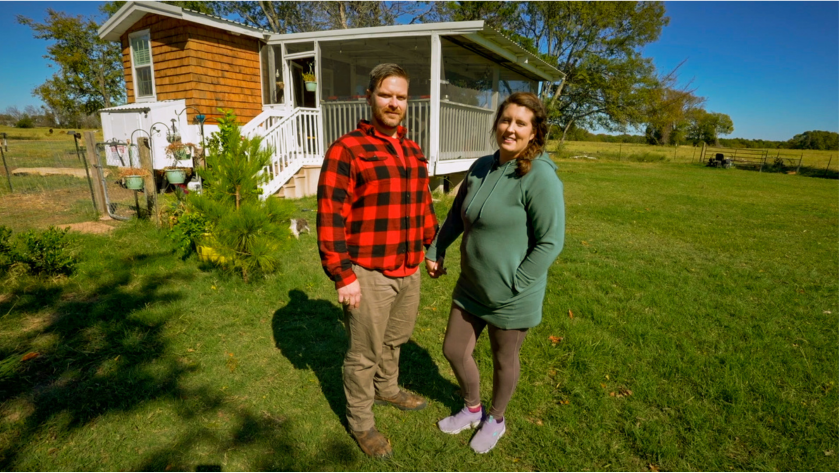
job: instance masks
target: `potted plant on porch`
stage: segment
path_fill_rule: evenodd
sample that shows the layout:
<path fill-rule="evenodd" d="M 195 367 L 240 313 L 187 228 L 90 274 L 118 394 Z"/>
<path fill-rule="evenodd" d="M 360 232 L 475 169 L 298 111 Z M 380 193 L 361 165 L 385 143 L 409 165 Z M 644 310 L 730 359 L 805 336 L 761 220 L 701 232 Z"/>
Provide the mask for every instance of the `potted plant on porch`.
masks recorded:
<path fill-rule="evenodd" d="M 312 69 L 312 65 L 310 64 L 309 72 L 302 73 L 302 77 L 305 83 L 305 87 L 307 91 L 312 92 L 316 91 L 317 87 L 317 83 L 316 76 Z"/>
<path fill-rule="evenodd" d="M 192 155 L 195 149 L 195 145 L 191 143 L 184 143 L 177 141 L 169 144 L 166 148 L 166 153 L 173 161 L 173 165 L 164 168 L 164 172 L 169 183 L 172 184 L 182 184 L 185 182 L 187 173 L 191 168 L 179 167 L 178 162 L 192 159 Z"/>

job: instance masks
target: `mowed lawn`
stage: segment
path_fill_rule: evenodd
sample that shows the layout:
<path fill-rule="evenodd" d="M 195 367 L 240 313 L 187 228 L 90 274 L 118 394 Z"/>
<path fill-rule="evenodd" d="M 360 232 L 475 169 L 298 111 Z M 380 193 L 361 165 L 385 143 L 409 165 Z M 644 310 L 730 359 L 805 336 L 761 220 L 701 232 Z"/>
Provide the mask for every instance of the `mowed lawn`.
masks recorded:
<path fill-rule="evenodd" d="M 428 409 L 413 413 L 375 405 L 378 426 L 391 440 L 396 455 L 390 461 L 367 460 L 345 430 L 341 367 L 346 338 L 332 286 L 321 270 L 314 233 L 292 242 L 282 272 L 249 285 L 201 265 L 193 258 L 179 260 L 165 235 L 145 223 L 125 224 L 111 236 L 73 236 L 82 261 L 75 276 L 43 283 L 21 276 L 6 277 L 0 291 L 0 470 L 343 470 L 384 471 L 775 470 L 838 471 L 838 186 L 836 180 L 708 168 L 697 165 L 560 159 L 558 163 L 565 190 L 567 217 L 566 247 L 550 271 L 543 323 L 530 331 L 522 350 L 522 377 L 507 413 L 508 432 L 491 453 L 476 456 L 469 448 L 470 433 L 449 436 L 438 431 L 435 422 L 462 406 L 456 381 L 441 351 L 451 292 L 459 272 L 458 251 L 449 251 L 448 275 L 435 282 L 424 275 L 420 312 L 413 338 L 402 350 L 401 383 L 431 400 Z M 483 378 L 483 400 L 490 400 L 492 363 L 486 335 L 475 352 Z M 297 201 L 299 212 L 314 227 L 314 198 Z M 436 205 L 443 220 L 452 198 L 444 198 Z"/>

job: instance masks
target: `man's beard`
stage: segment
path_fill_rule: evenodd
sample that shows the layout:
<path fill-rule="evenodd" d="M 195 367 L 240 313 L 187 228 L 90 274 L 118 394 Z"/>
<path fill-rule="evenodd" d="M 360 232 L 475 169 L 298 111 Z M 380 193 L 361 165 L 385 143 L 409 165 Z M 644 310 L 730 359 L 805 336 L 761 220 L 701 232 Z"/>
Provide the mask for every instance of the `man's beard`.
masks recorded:
<path fill-rule="evenodd" d="M 374 119 L 381 125 L 388 128 L 396 128 L 403 120 L 405 116 L 405 112 L 400 113 L 398 110 L 399 117 L 395 117 L 391 115 L 385 113 L 390 110 L 384 108 L 382 109 L 374 109 Z"/>

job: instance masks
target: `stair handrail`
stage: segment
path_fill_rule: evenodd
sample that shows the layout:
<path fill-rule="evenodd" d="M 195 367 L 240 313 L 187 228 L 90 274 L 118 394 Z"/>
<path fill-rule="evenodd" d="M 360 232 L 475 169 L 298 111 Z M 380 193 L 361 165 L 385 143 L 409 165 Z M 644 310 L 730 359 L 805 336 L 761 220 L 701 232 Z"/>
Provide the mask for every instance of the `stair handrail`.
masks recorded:
<path fill-rule="evenodd" d="M 273 128 L 274 125 L 270 124 L 267 126 L 264 125 L 273 118 L 277 118 L 281 119 L 285 118 L 283 113 L 275 109 L 267 109 L 252 119 L 242 127 L 241 132 L 243 136 L 248 136 L 259 131 L 260 128 L 266 126 L 266 130 L 259 134 L 263 136 L 268 133 L 268 128 Z"/>
<path fill-rule="evenodd" d="M 271 163 L 263 170 L 270 176 L 270 180 L 261 186 L 264 192 L 261 198 L 266 198 L 284 186 L 304 164 L 309 153 L 301 153 L 296 149 L 279 149 L 285 146 L 275 146 Z M 284 128 L 288 128 L 291 123 L 305 114 L 319 114 L 320 110 L 316 108 L 309 108 L 297 107 L 291 114 L 285 117 L 266 130 L 263 135 L 266 142 L 273 141 L 284 144 L 284 139 L 280 138 L 276 140 L 269 138 L 277 132 Z M 315 153 L 322 158 L 323 152 L 321 142 L 322 132 L 316 124 L 317 138 Z M 295 134 L 294 130 L 288 130 Z"/>

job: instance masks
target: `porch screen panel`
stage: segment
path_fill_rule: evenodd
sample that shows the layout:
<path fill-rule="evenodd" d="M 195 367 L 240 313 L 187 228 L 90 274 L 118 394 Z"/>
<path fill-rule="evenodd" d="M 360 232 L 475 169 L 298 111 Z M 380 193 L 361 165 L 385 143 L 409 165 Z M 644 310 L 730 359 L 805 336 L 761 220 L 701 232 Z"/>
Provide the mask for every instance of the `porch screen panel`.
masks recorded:
<path fill-rule="evenodd" d="M 431 40 L 429 36 L 417 37 L 399 37 L 320 42 L 322 86 L 321 106 L 324 126 L 324 145 L 328 146 L 341 136 L 355 129 L 360 119 L 369 119 L 370 107 L 367 103 L 365 93 L 369 84 L 370 72 L 377 64 L 394 63 L 405 69 L 410 78 L 408 106 L 403 124 L 408 129 L 408 137 L 419 144 L 425 154 L 429 155 L 429 143 L 430 115 L 429 111 L 431 56 Z"/>
<path fill-rule="evenodd" d="M 500 69 L 498 89 L 500 96 L 500 103 L 510 95 L 517 92 L 526 92 L 537 93 L 537 81 L 526 77 L 512 70 L 503 67 Z"/>
<path fill-rule="evenodd" d="M 490 59 L 465 48 L 442 36 L 441 41 L 442 62 L 440 88 L 441 99 L 440 118 L 440 160 L 477 158 L 492 153 L 495 149 L 495 143 L 490 134 L 494 112 L 496 86 L 494 79 L 498 65 Z"/>

